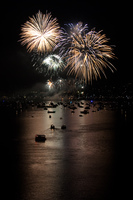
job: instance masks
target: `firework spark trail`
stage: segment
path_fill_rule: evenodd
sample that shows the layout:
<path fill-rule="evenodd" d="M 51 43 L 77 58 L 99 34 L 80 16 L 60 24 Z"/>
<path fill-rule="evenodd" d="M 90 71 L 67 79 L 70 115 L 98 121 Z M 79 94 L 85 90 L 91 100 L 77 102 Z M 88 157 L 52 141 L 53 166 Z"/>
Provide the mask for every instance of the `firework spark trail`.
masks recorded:
<path fill-rule="evenodd" d="M 30 17 L 28 21 L 22 26 L 21 31 L 21 44 L 23 45 L 27 45 L 27 50 L 30 52 L 34 50 L 38 51 L 39 52 L 48 52 L 52 51 L 54 46 L 56 45 L 59 40 L 60 36 L 60 27 L 58 23 L 56 18 L 53 19 L 51 13 L 42 14 L 40 11 L 35 15 L 37 16 Z"/>
<path fill-rule="evenodd" d="M 70 27 L 69 34 L 65 31 L 62 36 L 62 40 L 59 42 L 61 43 L 56 46 L 60 47 L 60 55 L 66 59 L 66 64 L 67 62 L 66 68 L 69 68 L 68 74 L 76 73 L 76 77 L 80 77 L 85 80 L 86 84 L 88 81 L 92 82 L 92 79 L 96 79 L 96 81 L 99 76 L 101 79 L 101 72 L 102 72 L 106 78 L 106 75 L 104 71 L 104 68 L 109 68 L 113 73 L 114 66 L 107 60 L 115 57 L 113 50 L 111 46 L 107 45 L 109 39 L 107 39 L 105 34 L 101 34 L 101 31 L 97 32 L 93 29 L 92 30 L 88 32 L 87 27 L 87 25 L 83 26 L 81 25 L 83 24 L 79 23 L 75 26 L 69 24 Z M 65 51 L 66 46 L 67 50 Z"/>

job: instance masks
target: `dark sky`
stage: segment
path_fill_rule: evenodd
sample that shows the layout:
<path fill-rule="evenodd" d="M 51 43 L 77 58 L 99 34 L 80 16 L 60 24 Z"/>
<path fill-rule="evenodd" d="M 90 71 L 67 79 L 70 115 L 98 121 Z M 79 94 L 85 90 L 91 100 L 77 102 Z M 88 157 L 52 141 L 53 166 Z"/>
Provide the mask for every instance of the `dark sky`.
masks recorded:
<path fill-rule="evenodd" d="M 39 81 L 40 76 L 32 68 L 29 53 L 26 52 L 26 48 L 21 46 L 20 42 L 17 41 L 20 39 L 21 25 L 27 21 L 29 16 L 35 15 L 39 10 L 43 13 L 46 13 L 46 11 L 51 12 L 52 16 L 57 18 L 59 23 L 62 27 L 67 23 L 76 23 L 80 21 L 87 23 L 90 29 L 94 27 L 96 28 L 96 31 L 102 30 L 110 40 L 110 44 L 114 45 L 116 46 L 114 51 L 118 59 L 113 62 L 117 70 L 113 76 L 110 72 L 109 78 L 111 79 L 123 81 L 131 80 L 131 54 L 129 53 L 132 49 L 129 49 L 132 35 L 131 31 L 129 29 L 131 28 L 130 19 L 130 5 L 126 3 L 122 3 L 118 5 L 116 1 L 112 0 L 113 1 L 83 1 L 85 0 L 77 1 L 63 1 L 39 0 L 33 1 L 26 0 L 21 1 L 5 1 L 1 3 L 0 11 L 1 19 L 1 62 L 0 66 L 1 70 L 0 75 L 0 90 L 12 89 L 31 86 L 33 84 Z"/>

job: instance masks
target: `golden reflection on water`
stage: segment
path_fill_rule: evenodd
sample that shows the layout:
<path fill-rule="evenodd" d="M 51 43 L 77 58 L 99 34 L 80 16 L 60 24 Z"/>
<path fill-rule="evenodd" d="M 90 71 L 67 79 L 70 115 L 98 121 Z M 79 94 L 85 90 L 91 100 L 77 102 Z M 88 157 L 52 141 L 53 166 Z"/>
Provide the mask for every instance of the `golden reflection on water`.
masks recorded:
<path fill-rule="evenodd" d="M 60 105 L 54 109 L 56 113 L 50 113 L 51 117 L 50 119 L 47 110 L 34 108 L 33 110 L 28 110 L 22 113 L 16 120 L 20 126 L 19 133 L 19 144 L 17 153 L 19 157 L 18 168 L 20 172 L 19 175 L 19 179 L 22 184 L 21 188 L 22 192 L 20 195 L 22 199 L 28 199 L 32 197 L 32 199 L 81 199 L 94 197 L 95 199 L 99 196 L 104 199 L 104 197 L 109 189 L 109 185 L 113 171 L 113 162 L 115 151 L 114 142 L 115 144 L 115 113 L 111 111 L 103 110 L 92 113 L 93 107 L 89 110 L 89 114 L 86 114 L 80 117 L 81 108 L 74 109 L 75 113 L 71 113 L 70 108 L 64 108 L 63 105 Z M 47 139 L 44 143 L 36 143 L 34 139 L 36 134 L 45 134 Z M 51 124 L 55 124 L 55 130 L 50 129 Z M 66 129 L 61 129 L 62 124 L 66 124 Z"/>

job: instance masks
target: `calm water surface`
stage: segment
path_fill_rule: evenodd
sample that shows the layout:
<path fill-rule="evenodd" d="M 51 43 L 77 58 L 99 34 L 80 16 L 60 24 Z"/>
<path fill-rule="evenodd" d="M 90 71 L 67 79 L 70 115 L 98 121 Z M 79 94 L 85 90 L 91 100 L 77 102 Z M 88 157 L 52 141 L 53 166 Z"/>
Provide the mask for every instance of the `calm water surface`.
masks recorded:
<path fill-rule="evenodd" d="M 1 120 L 1 124 L 4 131 L 1 134 L 1 171 L 2 177 L 1 181 L 3 194 L 6 200 L 9 194 L 11 199 L 26 200 L 85 200 L 92 199 L 99 200 L 119 198 L 129 194 L 129 188 L 130 168 L 126 165 L 130 166 L 130 158 L 131 152 L 129 147 L 131 126 L 126 115 L 106 108 L 97 112 L 97 108 L 92 106 L 89 113 L 80 117 L 80 112 L 84 108 L 77 108 L 73 114 L 69 108 L 64 108 L 63 104 L 48 110 L 55 110 L 57 113 L 48 114 L 47 111 L 42 108 L 33 107 L 26 110 L 13 118 Z M 36 134 L 45 134 L 47 139 L 44 143 L 36 143 L 34 138 Z M 57 129 L 53 130 L 50 129 L 50 124 L 54 124 Z M 62 131 L 61 127 L 64 123 L 66 125 L 66 129 Z M 48 118 L 50 114 L 52 118 Z"/>

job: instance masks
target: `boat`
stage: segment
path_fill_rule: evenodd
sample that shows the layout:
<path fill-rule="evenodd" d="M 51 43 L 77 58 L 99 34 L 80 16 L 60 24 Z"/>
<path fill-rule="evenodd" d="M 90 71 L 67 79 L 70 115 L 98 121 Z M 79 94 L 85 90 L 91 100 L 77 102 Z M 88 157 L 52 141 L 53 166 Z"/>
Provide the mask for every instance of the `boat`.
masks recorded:
<path fill-rule="evenodd" d="M 49 109 L 47 113 L 55 113 L 57 111 L 49 111 Z"/>
<path fill-rule="evenodd" d="M 37 135 L 39 134 L 35 135 L 35 141 L 38 142 L 45 142 L 46 138 L 46 136 L 44 135 Z"/>
<path fill-rule="evenodd" d="M 79 104 L 81 103 L 78 103 L 78 107 L 80 108 L 84 108 L 85 107 Z"/>
<path fill-rule="evenodd" d="M 90 112 L 87 110 L 82 110 L 84 111 L 80 111 L 80 113 L 84 114 L 88 114 Z"/>
<path fill-rule="evenodd" d="M 73 105 L 70 105 L 69 108 L 74 110 L 78 108 L 77 107 Z"/>
<path fill-rule="evenodd" d="M 71 113 L 75 113 L 74 109 L 73 111 L 72 109 Z"/>
<path fill-rule="evenodd" d="M 85 109 L 90 109 L 90 106 L 86 106 Z"/>
<path fill-rule="evenodd" d="M 58 106 L 56 105 L 47 105 L 44 107 L 49 108 L 56 108 Z"/>
<path fill-rule="evenodd" d="M 52 124 L 51 123 L 50 129 L 55 129 L 55 126 Z"/>
<path fill-rule="evenodd" d="M 65 124 L 61 126 L 61 129 L 66 129 L 66 125 Z"/>
<path fill-rule="evenodd" d="M 49 105 L 45 105 L 46 108 L 55 108 L 59 105 L 57 104 L 55 104 L 51 102 Z"/>

